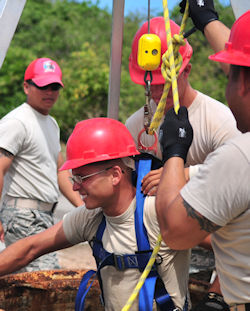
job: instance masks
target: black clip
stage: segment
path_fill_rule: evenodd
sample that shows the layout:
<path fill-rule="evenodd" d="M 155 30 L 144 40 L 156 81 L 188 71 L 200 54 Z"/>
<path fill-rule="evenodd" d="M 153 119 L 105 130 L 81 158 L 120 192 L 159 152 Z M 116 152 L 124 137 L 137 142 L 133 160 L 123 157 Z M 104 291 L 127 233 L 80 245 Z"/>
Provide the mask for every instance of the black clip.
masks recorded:
<path fill-rule="evenodd" d="M 146 71 L 144 77 L 144 81 L 147 86 L 148 83 L 146 82 L 149 81 L 150 83 L 151 84 L 153 78 L 152 75 L 152 71 Z M 147 76 L 149 75 L 150 79 L 148 80 L 147 80 Z"/>
<path fill-rule="evenodd" d="M 194 27 L 188 31 L 184 33 L 183 37 L 186 38 L 188 37 L 196 31 L 197 29 L 198 28 Z"/>
<path fill-rule="evenodd" d="M 124 271 L 126 268 L 124 259 L 122 255 L 118 255 L 114 254 L 114 264 L 117 270 Z M 119 261 L 122 264 L 120 265 L 119 266 Z"/>

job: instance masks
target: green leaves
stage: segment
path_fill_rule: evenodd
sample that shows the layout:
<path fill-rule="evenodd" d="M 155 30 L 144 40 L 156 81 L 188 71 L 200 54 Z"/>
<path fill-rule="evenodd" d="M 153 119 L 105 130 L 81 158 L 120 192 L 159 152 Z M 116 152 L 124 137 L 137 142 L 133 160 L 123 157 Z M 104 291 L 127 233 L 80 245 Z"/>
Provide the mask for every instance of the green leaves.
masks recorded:
<path fill-rule="evenodd" d="M 22 87 L 24 72 L 28 64 L 34 59 L 40 57 L 49 57 L 57 61 L 63 72 L 64 89 L 60 91 L 60 97 L 51 112 L 60 125 L 62 138 L 65 142 L 79 120 L 107 115 L 110 53 L 110 47 L 112 28 L 112 15 L 106 10 L 100 9 L 89 1 L 49 0 L 28 0 L 26 4 L 15 34 L 0 72 L 0 92 L 1 96 L 0 117 L 2 117 L 8 112 L 26 100 Z M 145 99 L 143 86 L 135 85 L 130 78 L 128 66 L 128 60 L 134 35 L 141 24 L 146 20 L 147 12 L 142 11 L 132 13 L 124 19 L 124 27 L 119 115 L 119 119 L 123 122 L 135 111 L 144 105 Z M 197 32 L 188 39 L 195 50 L 191 61 L 193 65 L 190 80 L 193 87 L 221 101 L 225 102 L 224 92 L 226 79 L 218 64 L 208 60 L 208 55 L 213 54 L 204 37 L 201 33 Z M 221 18 L 230 28 L 234 19 L 231 9 L 216 3 L 216 7 Z M 172 17 L 179 24 L 181 20 L 178 6 L 173 10 Z M 193 28 L 190 21 L 187 29 Z M 152 18 L 154 12 L 150 12 Z"/>
<path fill-rule="evenodd" d="M 67 58 L 67 62 L 64 61 L 63 66 L 64 78 L 63 80 L 65 87 L 61 94 L 57 104 L 53 108 L 52 112 L 58 121 L 62 132 L 62 139 L 66 139 L 72 131 L 76 122 L 93 117 L 97 117 L 106 116 L 108 95 L 109 71 L 109 63 L 102 60 L 93 48 L 91 48 L 89 43 L 84 43 L 80 52 L 72 52 L 70 56 Z"/>

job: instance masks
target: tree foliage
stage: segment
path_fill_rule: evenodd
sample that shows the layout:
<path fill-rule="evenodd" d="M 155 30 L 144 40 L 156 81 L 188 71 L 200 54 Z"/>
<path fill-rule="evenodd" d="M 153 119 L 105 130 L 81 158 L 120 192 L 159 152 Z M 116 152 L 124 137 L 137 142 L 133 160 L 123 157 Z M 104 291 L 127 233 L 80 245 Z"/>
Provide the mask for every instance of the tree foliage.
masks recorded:
<path fill-rule="evenodd" d="M 0 83 L 1 95 L 0 118 L 25 100 L 22 85 L 24 72 L 28 64 L 37 57 L 49 57 L 57 61 L 62 69 L 65 88 L 61 92 L 59 99 L 52 111 L 60 126 L 63 140 L 65 141 L 74 127 L 75 123 L 83 119 L 107 115 L 110 51 L 110 44 L 112 28 L 112 16 L 107 10 L 98 8 L 89 1 L 80 2 L 65 0 L 28 0 L 25 7 L 5 60 L 0 72 Z M 194 50 L 192 61 L 193 66 L 190 81 L 193 87 L 225 103 L 224 91 L 226 79 L 218 64 L 208 61 L 208 55 L 212 53 L 202 33 L 197 32 L 188 39 Z M 123 123 L 128 116 L 144 104 L 145 99 L 143 87 L 132 83 L 128 72 L 128 62 L 133 36 L 142 22 L 146 20 L 146 12 L 135 12 L 126 17 L 124 21 L 123 53 L 120 96 L 119 118 Z M 220 19 L 230 27 L 234 20 L 231 8 L 225 8 L 216 2 L 216 7 L 220 15 Z M 180 14 L 177 6 L 172 13 L 172 18 L 180 24 Z M 193 27 L 190 20 L 187 29 Z"/>
<path fill-rule="evenodd" d="M 227 78 L 221 68 L 219 63 L 208 60 L 209 55 L 215 54 L 209 45 L 204 35 L 199 31 L 197 31 L 189 37 L 188 40 L 191 45 L 193 49 L 193 55 L 191 59 L 192 68 L 189 80 L 193 88 L 194 88 L 226 104 L 225 93 L 224 95 Z M 221 21 L 230 28 L 235 20 L 231 7 L 225 7 L 218 2 L 218 0 L 214 0 L 215 6 L 218 13 Z M 179 25 L 181 22 L 181 17 L 179 13 L 179 8 L 176 6 L 172 13 L 172 17 Z M 193 26 L 191 19 L 189 19 L 185 29 L 187 30 L 191 29 Z"/>

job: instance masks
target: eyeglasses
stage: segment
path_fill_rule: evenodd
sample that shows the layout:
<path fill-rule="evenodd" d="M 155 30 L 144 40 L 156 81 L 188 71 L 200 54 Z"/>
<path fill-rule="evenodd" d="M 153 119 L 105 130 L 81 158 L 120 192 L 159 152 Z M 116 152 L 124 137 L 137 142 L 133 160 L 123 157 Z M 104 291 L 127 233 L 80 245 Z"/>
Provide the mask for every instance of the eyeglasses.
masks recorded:
<path fill-rule="evenodd" d="M 49 88 L 53 91 L 58 91 L 61 87 L 62 86 L 58 83 L 54 83 L 46 85 L 42 87 L 40 87 L 37 85 L 31 80 L 29 81 L 27 81 L 29 85 L 31 85 L 37 88 L 38 89 L 43 91 L 44 90 L 48 90 Z"/>
<path fill-rule="evenodd" d="M 100 171 L 95 172 L 91 174 L 83 176 L 79 175 L 74 175 L 73 177 L 69 177 L 69 179 L 72 181 L 70 182 L 77 183 L 79 185 L 81 185 L 83 181 L 90 177 L 91 177 L 106 171 L 114 167 L 112 166 L 113 167 L 109 167 L 104 169 Z"/>

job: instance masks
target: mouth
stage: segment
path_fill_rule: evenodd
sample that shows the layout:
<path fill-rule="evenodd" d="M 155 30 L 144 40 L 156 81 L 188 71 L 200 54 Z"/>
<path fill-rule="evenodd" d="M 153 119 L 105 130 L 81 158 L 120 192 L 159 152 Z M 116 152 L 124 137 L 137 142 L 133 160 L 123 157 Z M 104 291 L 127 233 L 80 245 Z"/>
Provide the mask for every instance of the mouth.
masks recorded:
<path fill-rule="evenodd" d="M 43 100 L 46 102 L 54 102 L 54 98 L 44 98 Z"/>

